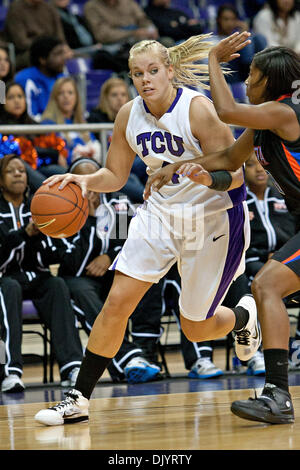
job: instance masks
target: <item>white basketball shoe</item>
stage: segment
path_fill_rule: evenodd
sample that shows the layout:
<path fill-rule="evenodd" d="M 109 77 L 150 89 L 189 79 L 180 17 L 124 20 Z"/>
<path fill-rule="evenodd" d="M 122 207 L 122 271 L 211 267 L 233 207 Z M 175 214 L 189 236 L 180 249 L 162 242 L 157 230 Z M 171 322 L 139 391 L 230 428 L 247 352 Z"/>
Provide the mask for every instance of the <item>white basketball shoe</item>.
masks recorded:
<path fill-rule="evenodd" d="M 40 410 L 35 416 L 35 420 L 42 424 L 50 426 L 55 425 L 61 425 L 69 423 L 76 423 L 84 421 L 88 421 L 89 417 L 88 406 L 89 408 L 89 400 L 84 397 L 81 393 L 75 389 L 72 389 L 64 395 L 67 397 L 59 403 L 54 406 L 47 409 Z"/>
<path fill-rule="evenodd" d="M 249 319 L 247 323 L 244 328 L 238 331 L 234 331 L 233 333 L 235 337 L 235 349 L 237 357 L 242 361 L 247 361 L 252 358 L 252 357 L 258 349 L 261 343 L 261 332 L 257 317 L 257 311 L 256 304 L 254 298 L 251 294 L 247 294 L 241 298 L 237 305 L 242 307 L 246 309 L 249 313 Z"/>

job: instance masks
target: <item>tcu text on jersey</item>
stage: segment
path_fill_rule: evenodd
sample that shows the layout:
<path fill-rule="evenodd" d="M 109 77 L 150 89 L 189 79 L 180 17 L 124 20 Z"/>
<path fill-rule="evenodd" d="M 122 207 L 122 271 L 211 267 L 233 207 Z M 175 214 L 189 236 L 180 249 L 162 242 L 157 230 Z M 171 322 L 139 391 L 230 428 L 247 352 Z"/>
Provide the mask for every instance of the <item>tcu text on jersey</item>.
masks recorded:
<path fill-rule="evenodd" d="M 149 154 L 149 148 L 151 148 L 154 153 L 159 154 L 164 153 L 167 149 L 173 156 L 180 157 L 184 152 L 184 148 L 183 141 L 182 137 L 177 136 L 173 135 L 168 132 L 154 131 L 156 132 L 145 132 L 138 134 L 136 138 L 136 142 L 138 146 L 142 145 L 142 156 L 145 157 Z"/>

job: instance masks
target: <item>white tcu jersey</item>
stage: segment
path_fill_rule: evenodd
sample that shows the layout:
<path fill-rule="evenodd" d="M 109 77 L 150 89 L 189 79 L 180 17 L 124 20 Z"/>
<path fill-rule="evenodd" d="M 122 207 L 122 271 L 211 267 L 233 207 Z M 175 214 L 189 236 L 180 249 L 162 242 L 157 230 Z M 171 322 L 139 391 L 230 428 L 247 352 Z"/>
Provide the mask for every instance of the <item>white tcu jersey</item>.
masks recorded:
<path fill-rule="evenodd" d="M 191 101 L 195 96 L 204 96 L 200 93 L 186 88 L 178 88 L 176 97 L 168 110 L 160 119 L 156 119 L 150 112 L 142 98 L 138 96 L 134 99 L 129 118 L 126 131 L 126 137 L 130 146 L 147 166 L 147 173 L 150 174 L 159 169 L 165 164 L 188 160 L 199 157 L 202 153 L 199 142 L 193 135 L 191 131 L 189 114 Z M 172 180 L 157 192 L 153 192 L 148 200 L 150 204 L 159 205 L 162 211 L 162 204 L 167 211 L 168 204 L 202 204 L 206 216 L 232 207 L 246 198 L 244 187 L 228 192 L 215 191 L 201 185 L 193 183 L 189 178 L 175 175 Z"/>

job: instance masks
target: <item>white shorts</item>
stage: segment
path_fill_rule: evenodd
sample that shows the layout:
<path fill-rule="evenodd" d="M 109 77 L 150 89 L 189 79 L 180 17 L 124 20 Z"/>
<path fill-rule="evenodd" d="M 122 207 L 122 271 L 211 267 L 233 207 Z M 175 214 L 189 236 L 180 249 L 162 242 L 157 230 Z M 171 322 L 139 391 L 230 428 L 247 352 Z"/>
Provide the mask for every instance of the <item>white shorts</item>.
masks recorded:
<path fill-rule="evenodd" d="M 148 206 L 139 208 L 136 215 L 131 221 L 127 240 L 110 269 L 119 271 L 136 279 L 156 284 L 169 270 L 174 263 L 178 262 L 178 269 L 181 276 L 181 292 L 179 300 L 179 305 L 181 313 L 184 317 L 193 321 L 200 321 L 211 317 L 226 295 L 232 281 L 245 271 L 245 252 L 249 245 L 249 221 L 247 205 L 243 202 L 233 208 L 215 213 L 201 220 L 201 226 L 196 227 L 196 232 L 189 227 L 180 234 L 178 228 L 174 232 L 174 219 L 170 226 L 170 219 L 166 220 L 165 215 L 156 210 L 150 210 Z"/>

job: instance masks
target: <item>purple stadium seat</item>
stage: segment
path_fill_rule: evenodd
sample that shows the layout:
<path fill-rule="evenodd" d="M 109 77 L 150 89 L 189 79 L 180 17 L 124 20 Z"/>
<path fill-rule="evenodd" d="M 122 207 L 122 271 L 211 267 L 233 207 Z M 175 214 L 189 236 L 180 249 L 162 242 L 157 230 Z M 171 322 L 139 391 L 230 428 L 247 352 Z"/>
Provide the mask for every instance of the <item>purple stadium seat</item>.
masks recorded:
<path fill-rule="evenodd" d="M 8 8 L 6 6 L 0 5 L 0 31 L 3 30 Z"/>
<path fill-rule="evenodd" d="M 37 356 L 42 361 L 43 365 L 43 383 L 48 383 L 48 344 L 50 344 L 50 360 L 49 381 L 53 383 L 53 365 L 54 361 L 52 352 L 51 351 L 51 347 L 50 334 L 48 329 L 42 322 L 40 318 L 37 310 L 31 300 L 24 300 L 22 304 L 22 320 L 24 325 L 41 325 L 43 331 L 41 332 L 35 329 L 31 330 L 23 329 L 23 334 L 36 334 L 42 338 L 43 342 L 43 355 L 33 353 L 23 354 L 23 356 L 29 355 L 30 356 Z"/>
<path fill-rule="evenodd" d="M 72 59 L 71 59 L 66 62 L 66 67 L 70 75 L 77 75 L 81 73 L 87 73 L 92 67 L 92 59 L 88 58 L 85 58 L 80 57 Z"/>
<path fill-rule="evenodd" d="M 189 0 L 172 0 L 171 3 L 171 7 L 182 11 L 187 15 L 193 18 L 197 17 L 197 8 L 195 10 L 195 3 Z"/>
<path fill-rule="evenodd" d="M 236 101 L 243 103 L 246 103 L 248 100 L 246 93 L 246 86 L 244 82 L 242 80 L 241 82 L 233 83 L 229 86 L 231 87 L 232 93 Z"/>
<path fill-rule="evenodd" d="M 101 87 L 105 81 L 112 77 L 114 71 L 108 70 L 91 70 L 86 73 L 86 107 L 87 111 L 90 111 L 98 105 Z"/>

